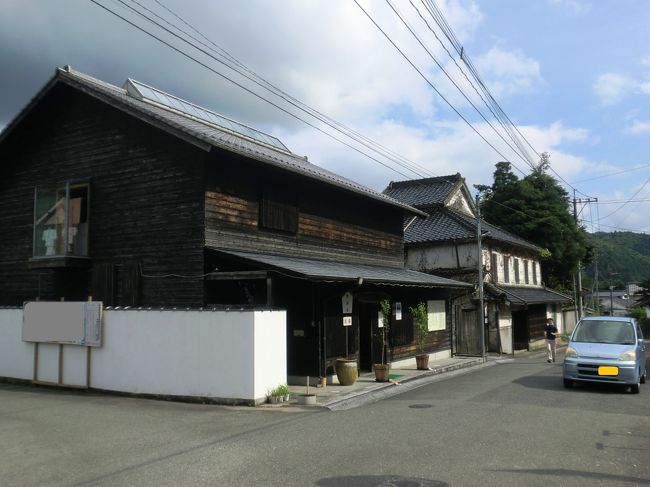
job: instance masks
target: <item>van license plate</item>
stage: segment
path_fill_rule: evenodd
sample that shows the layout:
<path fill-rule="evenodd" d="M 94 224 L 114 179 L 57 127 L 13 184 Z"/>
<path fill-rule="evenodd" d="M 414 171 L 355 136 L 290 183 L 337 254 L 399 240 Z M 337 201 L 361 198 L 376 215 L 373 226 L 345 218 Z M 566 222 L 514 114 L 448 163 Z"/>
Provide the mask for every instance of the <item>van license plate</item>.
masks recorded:
<path fill-rule="evenodd" d="M 618 367 L 612 366 L 599 366 L 598 369 L 598 375 L 603 376 L 618 376 Z"/>

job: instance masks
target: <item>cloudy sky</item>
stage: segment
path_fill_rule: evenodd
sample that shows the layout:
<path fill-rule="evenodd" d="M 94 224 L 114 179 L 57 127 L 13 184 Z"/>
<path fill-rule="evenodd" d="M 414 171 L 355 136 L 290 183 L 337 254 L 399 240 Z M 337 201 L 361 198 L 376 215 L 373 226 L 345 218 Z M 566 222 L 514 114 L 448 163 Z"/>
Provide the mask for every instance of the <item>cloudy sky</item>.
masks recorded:
<path fill-rule="evenodd" d="M 319 112 L 390 149 L 424 176 L 462 173 L 471 189 L 473 184 L 491 184 L 495 162 L 511 161 L 520 177 L 531 169 L 468 81 L 465 65 L 430 13 L 428 0 L 307 0 L 101 0 L 0 0 L 0 129 L 7 124 L 54 73 L 55 67 L 65 65 L 120 86 L 128 76 L 278 136 L 295 153 L 308 156 L 310 161 L 380 191 L 391 181 L 416 178 L 417 174 L 347 138 L 226 67 L 198 31 L 259 76 Z M 589 229 L 650 231 L 650 90 L 650 5 L 644 0 L 434 0 L 454 35 L 490 92 L 524 138 L 522 143 L 535 161 L 542 152 L 550 152 L 552 168 L 572 196 L 598 198 L 600 204 L 585 206 L 581 214 Z M 171 31 L 170 22 L 196 38 L 176 32 L 201 48 L 201 52 L 129 10 L 129 6 L 144 13 Z M 96 4 L 100 4 L 155 35 L 157 40 Z M 302 119 L 352 146 L 356 151 L 304 123 Z M 163 44 L 161 40 L 190 55 L 194 60 Z"/>

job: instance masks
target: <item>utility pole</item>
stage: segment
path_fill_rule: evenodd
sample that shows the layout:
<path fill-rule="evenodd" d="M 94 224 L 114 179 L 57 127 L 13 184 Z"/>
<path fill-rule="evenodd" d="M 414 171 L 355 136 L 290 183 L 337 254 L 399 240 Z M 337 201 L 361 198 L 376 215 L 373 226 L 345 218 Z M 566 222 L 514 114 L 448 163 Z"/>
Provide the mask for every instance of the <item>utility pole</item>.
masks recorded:
<path fill-rule="evenodd" d="M 580 319 L 583 314 L 582 289 L 582 277 L 581 270 L 582 264 L 579 260 L 577 273 L 578 277 L 577 282 L 578 280 L 577 299 L 576 305 L 577 311 L 577 318 Z M 577 203 L 584 204 L 598 201 L 598 198 L 590 198 L 588 197 L 584 199 L 575 198 L 576 192 L 574 188 L 573 209 L 575 222 L 578 227 L 578 222 Z"/>
<path fill-rule="evenodd" d="M 477 257 L 478 265 L 478 283 L 479 305 L 479 311 L 478 316 L 480 329 L 481 356 L 484 362 L 486 358 L 485 335 L 484 299 L 483 276 L 483 267 L 481 229 L 480 197 L 478 193 L 476 197 L 477 219 L 477 237 L 478 259 Z"/>

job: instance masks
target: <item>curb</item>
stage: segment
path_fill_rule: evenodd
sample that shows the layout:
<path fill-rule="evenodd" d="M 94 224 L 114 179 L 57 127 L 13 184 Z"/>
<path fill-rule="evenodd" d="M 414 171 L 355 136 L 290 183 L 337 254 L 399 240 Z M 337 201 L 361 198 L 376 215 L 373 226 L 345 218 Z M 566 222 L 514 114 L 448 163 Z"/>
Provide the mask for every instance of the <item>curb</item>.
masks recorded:
<path fill-rule="evenodd" d="M 474 367 L 494 365 L 494 363 L 484 362 L 482 358 L 477 358 L 466 362 L 458 363 L 432 369 L 413 376 L 407 377 L 399 382 L 377 384 L 377 386 L 369 390 L 353 393 L 345 397 L 333 399 L 317 406 L 334 411 L 349 409 L 368 403 L 373 402 L 411 390 L 420 386 L 419 382 L 427 382 L 431 379 L 442 375 Z M 405 384 L 408 387 L 398 387 Z"/>

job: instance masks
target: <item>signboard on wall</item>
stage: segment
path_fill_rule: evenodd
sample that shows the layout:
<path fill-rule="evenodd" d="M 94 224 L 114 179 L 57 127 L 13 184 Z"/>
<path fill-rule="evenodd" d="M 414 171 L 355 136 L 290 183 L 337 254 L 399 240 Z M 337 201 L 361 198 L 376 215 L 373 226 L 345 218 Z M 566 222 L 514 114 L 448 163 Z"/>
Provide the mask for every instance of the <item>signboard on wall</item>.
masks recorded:
<path fill-rule="evenodd" d="M 76 302 L 54 302 L 38 301 L 24 303 L 22 341 L 33 342 L 71 344 L 100 347 L 102 336 L 103 308 L 101 301 Z"/>

